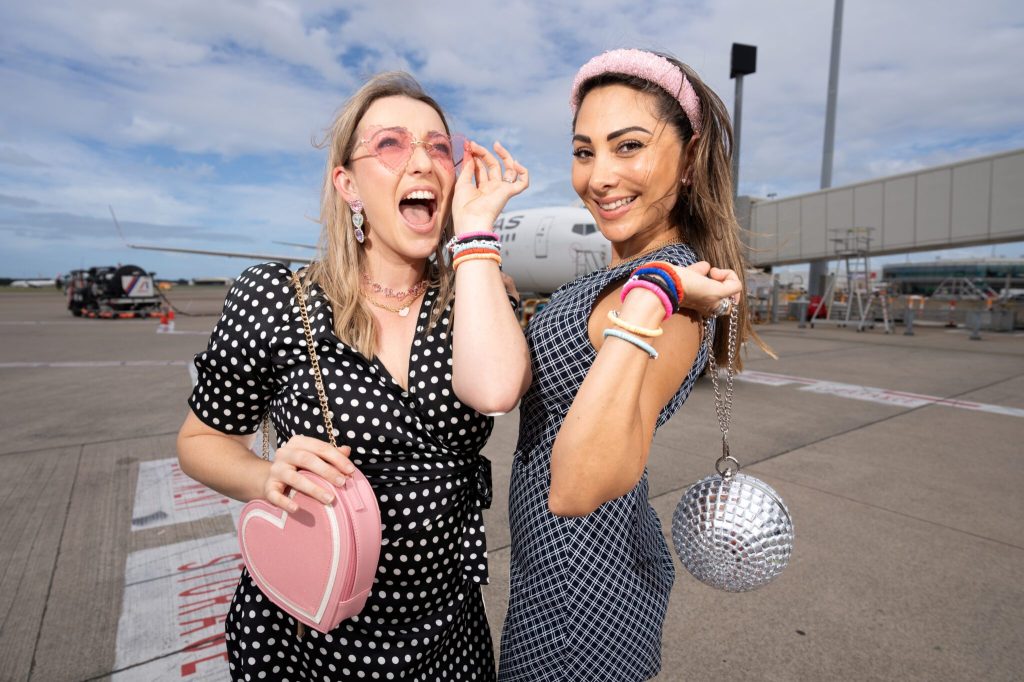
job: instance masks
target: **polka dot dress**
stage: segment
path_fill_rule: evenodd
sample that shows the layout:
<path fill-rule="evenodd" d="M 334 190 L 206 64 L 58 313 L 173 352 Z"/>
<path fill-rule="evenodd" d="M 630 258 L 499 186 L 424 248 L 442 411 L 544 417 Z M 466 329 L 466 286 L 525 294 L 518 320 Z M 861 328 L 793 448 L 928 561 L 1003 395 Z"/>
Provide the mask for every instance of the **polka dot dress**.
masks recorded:
<path fill-rule="evenodd" d="M 487 582 L 487 553 L 481 512 L 490 502 L 490 466 L 480 454 L 494 421 L 461 404 L 452 391 L 450 305 L 432 328 L 428 321 L 438 290 L 431 287 L 425 295 L 410 352 L 408 391 L 404 390 L 378 359 L 368 360 L 333 334 L 333 315 L 325 295 L 314 285 L 305 301 L 325 387 L 334 414 L 333 427 L 338 444 L 352 447 L 351 459 L 367 477 L 377 494 L 382 518 L 382 543 L 377 576 L 364 610 L 326 635 L 309 629 L 298 638 L 295 620 L 277 608 L 243 571 L 225 623 L 230 669 L 234 680 L 495 680 L 493 650 L 479 584 Z M 202 422 L 229 435 L 256 432 L 268 407 L 281 444 L 298 433 L 327 441 L 298 307 L 287 267 L 266 263 L 246 270 L 231 289 L 207 350 L 194 358 L 200 376 L 188 404 Z"/>

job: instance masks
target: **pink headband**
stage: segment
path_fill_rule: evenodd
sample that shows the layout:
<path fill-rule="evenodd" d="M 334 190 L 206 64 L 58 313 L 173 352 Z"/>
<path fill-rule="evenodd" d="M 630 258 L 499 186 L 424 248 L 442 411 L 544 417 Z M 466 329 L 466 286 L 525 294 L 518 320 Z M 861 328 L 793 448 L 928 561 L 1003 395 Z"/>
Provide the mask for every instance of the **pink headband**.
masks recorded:
<path fill-rule="evenodd" d="M 587 80 L 606 73 L 618 73 L 641 78 L 657 85 L 676 98 L 686 115 L 695 134 L 699 135 L 701 131 L 701 107 L 699 98 L 688 80 L 679 68 L 666 59 L 653 53 L 636 49 L 619 49 L 605 52 L 593 58 L 581 67 L 573 82 L 570 101 L 571 111 L 575 114 L 580 104 L 579 97 L 580 86 Z"/>

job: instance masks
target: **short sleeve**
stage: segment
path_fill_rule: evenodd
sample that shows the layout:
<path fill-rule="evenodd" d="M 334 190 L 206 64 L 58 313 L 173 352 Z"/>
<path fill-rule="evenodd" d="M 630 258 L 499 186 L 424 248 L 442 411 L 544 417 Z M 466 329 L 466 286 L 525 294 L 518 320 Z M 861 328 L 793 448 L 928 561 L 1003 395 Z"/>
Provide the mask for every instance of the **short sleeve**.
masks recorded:
<path fill-rule="evenodd" d="M 291 289 L 289 270 L 281 264 L 269 263 L 251 267 L 243 272 L 228 292 L 221 317 L 211 335 L 207 349 L 194 357 L 194 364 L 197 370 L 197 382 L 188 401 L 190 408 L 203 423 L 219 431 L 230 434 L 250 434 L 258 429 L 274 391 L 273 366 L 270 344 L 274 336 L 274 325 Z"/>

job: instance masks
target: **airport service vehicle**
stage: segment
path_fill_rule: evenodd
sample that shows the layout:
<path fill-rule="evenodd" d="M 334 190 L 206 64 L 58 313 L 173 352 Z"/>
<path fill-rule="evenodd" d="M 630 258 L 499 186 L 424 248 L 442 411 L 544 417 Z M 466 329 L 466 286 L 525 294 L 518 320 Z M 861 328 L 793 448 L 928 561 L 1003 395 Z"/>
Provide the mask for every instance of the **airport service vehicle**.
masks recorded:
<path fill-rule="evenodd" d="M 154 288 L 153 275 L 135 265 L 99 266 L 81 270 L 74 270 L 69 273 L 65 283 L 65 290 L 69 310 L 75 317 L 114 318 L 155 317 L 160 315 L 162 300 Z"/>

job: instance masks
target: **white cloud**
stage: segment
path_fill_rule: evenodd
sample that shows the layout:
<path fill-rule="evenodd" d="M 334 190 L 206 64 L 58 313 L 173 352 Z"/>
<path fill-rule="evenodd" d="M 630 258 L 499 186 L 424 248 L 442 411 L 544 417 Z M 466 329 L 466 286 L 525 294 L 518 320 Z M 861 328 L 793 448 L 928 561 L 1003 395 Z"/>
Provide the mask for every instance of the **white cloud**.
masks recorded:
<path fill-rule="evenodd" d="M 566 102 L 572 75 L 582 62 L 603 49 L 632 45 L 669 51 L 695 67 L 731 109 L 734 83 L 728 79 L 729 45 L 735 41 L 758 45 L 758 71 L 745 82 L 741 191 L 784 195 L 818 188 L 833 3 L 809 3 L 802 0 L 687 2 L 607 0 L 502 3 L 243 0 L 98 0 L 88 3 L 54 0 L 44 3 L 7 3 L 0 15 L 0 188 L 4 211 L 74 215 L 104 223 L 107 203 L 113 203 L 126 220 L 168 227 L 167 236 L 194 237 L 171 226 L 205 226 L 211 233 L 236 234 L 255 239 L 293 238 L 292 229 L 312 239 L 317 229 L 303 218 L 316 212 L 322 154 L 308 145 L 362 78 L 385 68 L 410 69 L 446 106 L 456 127 L 487 143 L 498 136 L 531 168 L 532 190 L 515 201 L 517 206 L 570 202 L 568 141 L 570 120 Z M 1024 7 L 1006 0 L 871 2 L 845 3 L 834 185 L 1024 146 L 1024 90 L 1014 85 L 1024 54 Z M 0 271 L 32 258 L 32 249 L 23 241 L 0 260 Z M 26 218 L 22 233 L 31 234 L 33 223 Z"/>

